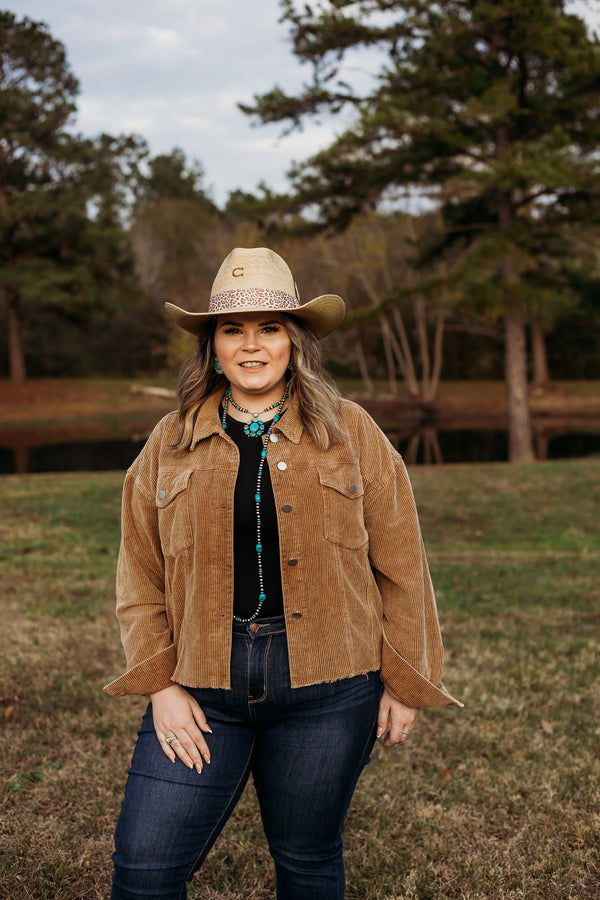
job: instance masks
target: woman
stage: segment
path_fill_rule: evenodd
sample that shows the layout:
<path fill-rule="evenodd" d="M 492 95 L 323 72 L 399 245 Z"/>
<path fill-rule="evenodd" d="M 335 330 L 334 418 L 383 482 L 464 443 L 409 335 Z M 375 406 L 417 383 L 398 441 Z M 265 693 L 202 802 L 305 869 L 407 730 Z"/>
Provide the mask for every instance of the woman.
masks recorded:
<path fill-rule="evenodd" d="M 185 898 L 186 883 L 203 862 L 252 773 L 281 900 L 338 900 L 345 895 L 341 836 L 345 813 L 376 736 L 388 747 L 408 740 L 421 706 L 460 705 L 441 685 L 442 650 L 436 608 L 411 490 L 402 460 L 368 415 L 358 405 L 341 399 L 323 375 L 318 340 L 339 325 L 346 311 L 341 297 L 327 294 L 301 305 L 290 269 L 277 253 L 262 248 L 232 250 L 216 276 L 207 313 L 191 313 L 167 303 L 167 310 L 180 327 L 198 336 L 198 349 L 181 370 L 178 410 L 161 421 L 127 474 L 124 487 L 121 549 L 117 577 L 117 608 L 128 671 L 106 688 L 112 694 L 141 693 L 151 699 L 137 741 L 115 839 L 113 900 L 144 897 Z"/>

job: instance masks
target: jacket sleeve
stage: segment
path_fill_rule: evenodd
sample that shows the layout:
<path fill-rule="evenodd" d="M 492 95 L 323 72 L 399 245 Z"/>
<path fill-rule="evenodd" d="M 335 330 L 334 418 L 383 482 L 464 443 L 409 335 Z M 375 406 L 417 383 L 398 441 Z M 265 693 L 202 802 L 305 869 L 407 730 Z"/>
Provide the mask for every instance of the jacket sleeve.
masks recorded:
<path fill-rule="evenodd" d="M 403 460 L 380 432 L 374 469 L 367 474 L 370 485 L 365 497 L 365 522 L 369 537 L 369 556 L 382 600 L 382 679 L 389 692 L 398 699 L 412 706 L 464 705 L 448 693 L 442 682 L 443 649 L 435 599 L 411 485 Z M 375 436 L 371 435 L 371 450 Z"/>
<path fill-rule="evenodd" d="M 139 460 L 128 472 L 124 484 L 122 506 L 122 533 L 116 580 L 117 605 L 116 611 L 121 631 L 121 638 L 126 657 L 127 672 L 105 687 L 108 694 L 119 695 L 132 693 L 147 694 L 160 690 L 170 685 L 176 664 L 176 652 L 166 612 L 165 597 L 165 567 L 160 543 L 155 499 L 139 473 Z"/>

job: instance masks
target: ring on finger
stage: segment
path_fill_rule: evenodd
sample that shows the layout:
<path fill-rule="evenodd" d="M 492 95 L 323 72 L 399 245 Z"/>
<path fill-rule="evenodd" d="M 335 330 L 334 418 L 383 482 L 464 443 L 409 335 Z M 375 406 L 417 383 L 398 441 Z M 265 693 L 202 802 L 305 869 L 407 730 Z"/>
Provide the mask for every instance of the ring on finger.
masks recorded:
<path fill-rule="evenodd" d="M 167 735 L 166 735 L 164 741 L 170 746 L 179 739 L 172 733 L 171 733 Z"/>
<path fill-rule="evenodd" d="M 404 735 L 410 735 L 412 733 L 411 731 L 403 730 L 402 733 Z"/>

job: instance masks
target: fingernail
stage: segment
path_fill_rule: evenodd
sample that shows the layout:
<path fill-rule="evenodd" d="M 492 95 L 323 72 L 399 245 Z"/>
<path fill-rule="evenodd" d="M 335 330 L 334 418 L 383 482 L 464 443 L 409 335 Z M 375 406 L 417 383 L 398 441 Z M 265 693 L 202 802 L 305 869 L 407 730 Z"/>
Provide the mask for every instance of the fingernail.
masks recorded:
<path fill-rule="evenodd" d="M 208 732 L 212 734 L 213 732 L 211 728 L 209 727 L 211 726 L 207 726 L 207 728 Z"/>
<path fill-rule="evenodd" d="M 197 764 L 195 768 L 199 775 L 202 771 L 202 764 Z"/>

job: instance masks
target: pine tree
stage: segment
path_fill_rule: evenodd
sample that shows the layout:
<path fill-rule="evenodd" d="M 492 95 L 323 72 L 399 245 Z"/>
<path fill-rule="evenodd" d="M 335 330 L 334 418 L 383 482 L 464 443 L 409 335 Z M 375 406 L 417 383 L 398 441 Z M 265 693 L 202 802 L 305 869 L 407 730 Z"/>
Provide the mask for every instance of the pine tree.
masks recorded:
<path fill-rule="evenodd" d="M 95 308 L 115 309 L 125 279 L 133 279 L 133 264 L 121 218 L 128 180 L 135 178 L 140 160 L 148 152 L 143 142 L 136 138 L 102 136 L 96 140 L 85 140 L 69 132 L 76 106 L 79 84 L 69 68 L 63 45 L 52 37 L 45 25 L 26 18 L 18 20 L 12 13 L 0 10 L 0 294 L 6 309 L 11 381 L 18 383 L 26 380 L 26 328 L 34 318 L 48 312 L 72 318 L 83 317 Z"/>
<path fill-rule="evenodd" d="M 402 0 L 332 0 L 298 8 L 291 0 L 283 0 L 283 20 L 291 29 L 294 55 L 314 66 L 314 81 L 294 97 L 277 87 L 240 108 L 264 122 L 288 121 L 298 127 L 307 116 L 353 109 L 353 124 L 328 148 L 290 172 L 297 209 L 318 208 L 321 223 L 344 228 L 359 209 L 406 195 L 440 206 L 446 229 L 437 252 L 453 251 L 444 277 L 453 290 L 460 288 L 461 304 L 484 318 L 502 320 L 504 329 L 510 460 L 521 461 L 534 459 L 528 396 L 526 330 L 528 322 L 549 319 L 573 300 L 571 278 L 573 241 L 581 241 L 581 232 L 597 215 L 600 175 L 597 151 L 600 134 L 600 46 L 580 18 L 567 12 L 566 3 L 555 0 L 441 0 L 433 3 Z M 343 64 L 358 51 L 373 53 L 382 52 L 384 61 L 369 90 L 360 93 L 344 80 Z"/>

